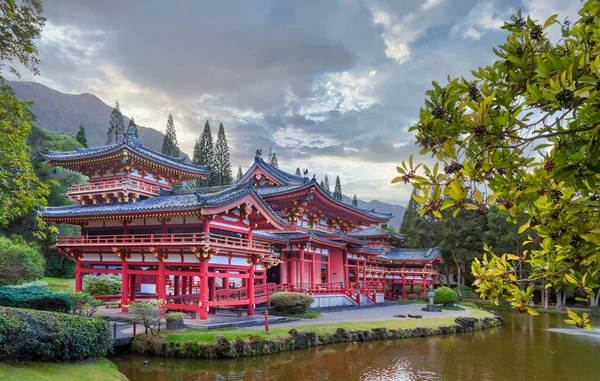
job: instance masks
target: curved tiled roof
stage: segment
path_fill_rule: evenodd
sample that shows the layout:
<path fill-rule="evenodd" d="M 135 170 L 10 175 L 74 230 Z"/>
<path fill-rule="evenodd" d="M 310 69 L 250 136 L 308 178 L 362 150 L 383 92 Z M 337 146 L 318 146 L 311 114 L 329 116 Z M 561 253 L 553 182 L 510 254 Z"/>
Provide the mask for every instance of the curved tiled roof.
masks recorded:
<path fill-rule="evenodd" d="M 387 237 L 399 240 L 403 240 L 407 237 L 397 234 L 391 231 L 382 229 L 378 227 L 370 227 L 360 230 L 361 229 L 356 229 L 348 233 L 349 236 L 354 237 L 366 238 L 373 237 Z"/>
<path fill-rule="evenodd" d="M 263 197 L 270 197 L 297 191 L 303 190 L 312 186 L 316 186 L 324 197 L 334 203 L 374 218 L 383 221 L 388 221 L 394 217 L 391 213 L 389 214 L 375 212 L 374 210 L 368 210 L 357 207 L 351 204 L 344 203 L 344 202 L 335 198 L 323 190 L 317 182 L 313 180 L 300 184 L 292 185 L 255 187 L 257 193 Z"/>
<path fill-rule="evenodd" d="M 251 180 L 251 175 L 254 169 L 258 167 L 263 171 L 266 175 L 275 180 L 282 185 L 301 184 L 309 181 L 308 179 L 290 174 L 268 163 L 258 154 L 255 156 L 255 160 L 252 166 L 246 172 L 238 182 L 242 182 L 245 183 Z"/>
<path fill-rule="evenodd" d="M 252 233 L 252 237 L 260 240 L 261 239 L 277 242 L 288 244 L 288 239 L 272 232 L 267 230 L 254 230 Z"/>
<path fill-rule="evenodd" d="M 288 222 L 284 220 L 274 211 L 256 193 L 253 188 L 245 184 L 234 184 L 236 185 L 209 188 L 205 188 L 177 191 L 162 191 L 159 196 L 131 203 L 117 204 L 107 204 L 83 206 L 84 205 L 76 205 L 61 207 L 50 207 L 42 211 L 42 216 L 47 217 L 76 216 L 81 216 L 130 213 L 140 213 L 157 211 L 197 209 L 224 206 L 232 203 L 250 194 L 254 194 L 264 208 L 268 210 L 282 225 L 288 225 Z"/>
<path fill-rule="evenodd" d="M 149 160 L 184 171 L 202 175 L 206 175 L 210 174 L 210 167 L 206 166 L 197 165 L 185 162 L 181 159 L 176 158 L 157 152 L 143 146 L 139 140 L 130 137 L 124 139 L 121 143 L 100 147 L 84 149 L 77 148 L 73 151 L 61 152 L 49 150 L 44 156 L 47 160 L 62 161 L 68 161 L 102 155 L 107 153 L 119 151 L 125 148 Z"/>
<path fill-rule="evenodd" d="M 395 248 L 382 255 L 380 258 L 382 259 L 393 260 L 418 261 L 432 261 L 437 259 L 441 261 L 441 256 L 440 249 L 438 247 L 434 248 L 410 249 L 404 248 Z"/>

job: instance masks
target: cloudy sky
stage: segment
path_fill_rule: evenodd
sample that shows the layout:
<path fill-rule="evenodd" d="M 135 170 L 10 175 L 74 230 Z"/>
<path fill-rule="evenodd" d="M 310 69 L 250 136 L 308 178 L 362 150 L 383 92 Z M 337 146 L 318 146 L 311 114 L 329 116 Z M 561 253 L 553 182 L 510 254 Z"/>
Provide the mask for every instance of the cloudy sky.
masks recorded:
<path fill-rule="evenodd" d="M 125 114 L 134 117 L 139 124 L 163 130 L 169 113 L 174 116 L 181 150 L 190 154 L 207 118 L 213 127 L 214 136 L 219 122 L 224 123 L 229 140 L 233 166 L 247 168 L 256 149 L 273 147 L 282 168 L 293 172 L 296 167 L 307 168 L 320 179 L 328 172 L 331 182 L 339 173 L 345 195 L 357 194 L 363 200 L 375 199 L 406 205 L 411 190 L 409 186 L 390 184 L 396 165 L 418 151 L 408 127 L 416 120 L 426 92 L 432 80 L 443 82 L 447 76 L 469 76 L 470 70 L 494 61 L 492 46 L 503 42 L 507 34 L 498 28 L 519 8 L 536 19 L 545 19 L 554 12 L 575 21 L 579 4 L 578 0 L 442 0 L 220 1 L 119 1 L 43 0 L 47 22 L 39 43 L 41 76 L 33 77 L 22 70 L 23 80 L 33 80 L 67 93 L 93 93 L 109 105 L 118 99 Z"/>

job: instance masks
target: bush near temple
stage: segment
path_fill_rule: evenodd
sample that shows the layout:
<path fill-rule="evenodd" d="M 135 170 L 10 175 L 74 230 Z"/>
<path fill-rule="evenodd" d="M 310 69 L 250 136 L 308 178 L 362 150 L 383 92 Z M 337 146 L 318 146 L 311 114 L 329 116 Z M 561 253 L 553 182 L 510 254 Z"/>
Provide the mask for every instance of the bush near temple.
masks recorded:
<path fill-rule="evenodd" d="M 0 360 L 34 361 L 73 361 L 93 358 L 106 355 L 112 348 L 112 340 L 108 323 L 102 319 L 83 317 L 45 311 L 0 307 Z"/>
<path fill-rule="evenodd" d="M 434 303 L 439 304 L 450 305 L 458 302 L 459 298 L 458 294 L 453 290 L 447 287 L 441 287 L 436 289 L 435 288 L 434 297 Z"/>
<path fill-rule="evenodd" d="M 177 330 L 184 329 L 184 313 L 178 312 L 170 312 L 165 314 L 166 322 L 166 329 L 169 330 Z"/>
<path fill-rule="evenodd" d="M 142 324 L 145 328 L 145 334 L 147 335 L 149 330 L 152 335 L 155 335 L 155 329 L 157 330 L 156 335 L 160 334 L 161 319 L 164 314 L 164 300 L 155 300 L 157 301 L 141 302 L 137 302 L 131 303 L 128 307 L 129 313 L 136 322 Z"/>
<path fill-rule="evenodd" d="M 88 293 L 93 296 L 106 295 L 117 295 L 121 293 L 121 279 L 119 276 L 112 274 L 103 274 L 98 276 L 90 275 L 84 275 L 82 282 L 82 291 Z"/>
<path fill-rule="evenodd" d="M 69 312 L 73 306 L 68 296 L 63 293 L 51 291 L 44 286 L 33 284 L 32 285 L 16 286 L 0 286 L 0 306 L 19 308 L 26 308 L 38 310 L 61 312 Z"/>
<path fill-rule="evenodd" d="M 24 243 L 20 243 L 14 242 L 8 238 L 0 237 L 0 285 L 12 285 L 39 279 L 43 276 L 45 264 L 44 260 L 40 254 L 36 249 L 30 247 Z"/>
<path fill-rule="evenodd" d="M 81 315 L 90 317 L 98 310 L 96 309 L 104 303 L 99 300 L 95 300 L 90 294 L 82 292 L 69 291 L 61 293 L 71 300 L 72 307 L 70 312 L 77 315 Z"/>
<path fill-rule="evenodd" d="M 277 311 L 289 313 L 294 314 L 300 314 L 304 313 L 307 309 L 314 301 L 314 300 L 311 296 L 300 293 L 294 292 L 276 292 L 269 296 L 269 302 L 276 307 Z"/>
<path fill-rule="evenodd" d="M 471 299 L 478 299 L 478 294 L 475 292 L 473 290 L 470 286 L 464 285 L 460 285 L 462 286 L 458 286 L 454 289 L 461 299 L 466 299 L 464 298 Z"/>

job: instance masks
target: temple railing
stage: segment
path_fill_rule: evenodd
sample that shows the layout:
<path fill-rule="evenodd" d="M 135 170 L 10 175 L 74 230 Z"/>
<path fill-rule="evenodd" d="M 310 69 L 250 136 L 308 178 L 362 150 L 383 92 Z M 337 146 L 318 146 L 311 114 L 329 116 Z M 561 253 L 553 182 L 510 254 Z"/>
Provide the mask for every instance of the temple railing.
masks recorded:
<path fill-rule="evenodd" d="M 105 181 L 95 182 L 90 184 L 76 185 L 69 187 L 68 194 L 72 194 L 86 192 L 91 192 L 111 190 L 120 190 L 125 188 L 155 194 L 160 194 L 160 186 L 149 184 L 143 182 L 130 179 L 122 179 L 120 180 Z"/>
<path fill-rule="evenodd" d="M 95 247 L 100 246 L 172 246 L 199 246 L 206 245 L 212 247 L 236 248 L 267 252 L 271 252 L 271 245 L 261 242 L 211 233 L 174 233 L 172 234 L 133 234 L 111 235 L 85 236 L 60 236 L 57 240 L 56 246 L 60 247 L 89 246 Z"/>

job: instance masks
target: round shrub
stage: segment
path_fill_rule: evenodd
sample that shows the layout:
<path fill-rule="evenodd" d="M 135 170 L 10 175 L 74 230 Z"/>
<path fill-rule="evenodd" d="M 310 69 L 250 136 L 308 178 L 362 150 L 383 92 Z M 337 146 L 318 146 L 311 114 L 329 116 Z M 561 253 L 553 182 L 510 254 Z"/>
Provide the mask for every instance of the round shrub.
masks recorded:
<path fill-rule="evenodd" d="M 106 355 L 112 348 L 112 339 L 108 322 L 98 318 L 91 318 L 45 311 L 0 307 L 0 361 L 12 360 L 23 361 L 77 361 Z"/>
<path fill-rule="evenodd" d="M 184 329 L 184 313 L 178 312 L 170 312 L 165 314 L 166 320 L 166 326 L 167 330 L 177 330 Z"/>
<path fill-rule="evenodd" d="M 23 243 L 17 243 L 7 238 L 0 237 L 0 285 L 12 285 L 40 279 L 44 275 L 45 262 L 40 253 L 35 249 L 30 247 Z"/>
<path fill-rule="evenodd" d="M 117 295 L 121 293 L 121 279 L 118 275 L 112 274 L 103 274 L 98 276 L 90 275 L 84 275 L 82 283 L 82 291 L 89 294 L 93 296 L 108 295 Z"/>
<path fill-rule="evenodd" d="M 26 308 L 38 310 L 61 312 L 69 312 L 73 306 L 68 296 L 63 293 L 51 291 L 47 287 L 35 284 L 23 286 L 0 286 L 0 306 L 19 308 Z"/>
<path fill-rule="evenodd" d="M 309 306 L 315 301 L 311 296 L 302 293 L 292 292 L 276 292 L 271 294 L 269 298 L 270 303 L 275 306 L 276 310 L 282 312 L 294 314 L 300 314 L 304 313 Z"/>
<path fill-rule="evenodd" d="M 439 304 L 450 305 L 458 302 L 459 300 L 458 294 L 450 288 L 446 287 L 441 287 L 434 290 L 434 303 Z"/>

